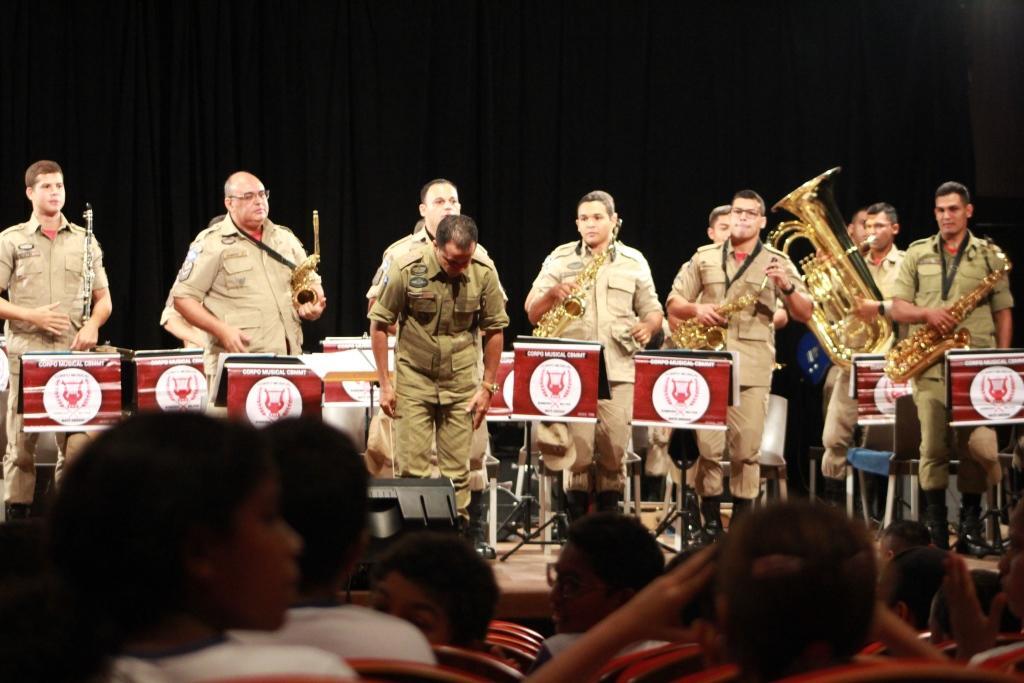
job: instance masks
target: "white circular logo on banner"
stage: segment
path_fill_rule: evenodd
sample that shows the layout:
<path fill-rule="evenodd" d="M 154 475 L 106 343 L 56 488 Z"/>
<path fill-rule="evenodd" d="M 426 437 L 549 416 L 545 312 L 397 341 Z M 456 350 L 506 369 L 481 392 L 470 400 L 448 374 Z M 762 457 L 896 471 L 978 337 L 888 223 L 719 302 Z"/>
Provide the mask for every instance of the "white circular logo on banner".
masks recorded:
<path fill-rule="evenodd" d="M 1006 366 L 992 366 L 982 370 L 974 377 L 970 389 L 970 399 L 975 410 L 984 417 L 991 420 L 1006 419 L 1016 415 L 1024 402 L 1024 382 L 1016 371 Z"/>
<path fill-rule="evenodd" d="M 370 383 L 365 381 L 342 381 L 342 388 L 355 402 L 366 403 L 370 403 Z"/>
<path fill-rule="evenodd" d="M 530 378 L 530 396 L 533 403 L 543 414 L 557 417 L 566 415 L 576 407 L 581 397 L 581 381 L 578 373 L 574 366 L 568 362 L 560 359 L 550 359 L 538 364 Z"/>
<path fill-rule="evenodd" d="M 47 415 L 58 424 L 69 426 L 82 425 L 96 416 L 101 405 L 102 398 L 100 385 L 92 375 L 82 369 L 74 368 L 67 368 L 57 372 L 47 381 L 43 393 L 43 402 Z"/>
<path fill-rule="evenodd" d="M 874 401 L 880 413 L 886 415 L 894 415 L 896 400 L 900 397 L 910 393 L 910 387 L 909 382 L 894 383 L 889 377 L 883 374 L 875 386 L 874 391 Z"/>
<path fill-rule="evenodd" d="M 8 388 L 10 374 L 8 357 L 6 353 L 3 349 L 0 349 L 0 391 L 6 391 Z"/>
<path fill-rule="evenodd" d="M 504 402 L 508 409 L 511 409 L 513 405 L 514 377 L 514 370 L 511 370 L 506 377 L 501 389 Z"/>
<path fill-rule="evenodd" d="M 261 425 L 277 421 L 284 418 L 301 416 L 302 410 L 302 404 L 300 392 L 294 383 L 283 377 L 273 376 L 261 379 L 252 386 L 246 398 L 246 414 L 251 423 L 255 425 Z"/>
<path fill-rule="evenodd" d="M 205 407 L 207 396 L 207 384 L 205 376 L 195 366 L 182 364 L 168 367 L 158 378 L 155 390 L 156 401 L 162 411 L 190 411 L 201 410 Z"/>
<path fill-rule="evenodd" d="M 707 410 L 710 400 L 710 392 L 707 382 L 701 374 L 689 368 L 683 367 L 674 367 L 661 374 L 656 381 L 652 390 L 652 403 L 659 416 L 666 421 L 679 424 L 689 424 L 701 418 Z"/>

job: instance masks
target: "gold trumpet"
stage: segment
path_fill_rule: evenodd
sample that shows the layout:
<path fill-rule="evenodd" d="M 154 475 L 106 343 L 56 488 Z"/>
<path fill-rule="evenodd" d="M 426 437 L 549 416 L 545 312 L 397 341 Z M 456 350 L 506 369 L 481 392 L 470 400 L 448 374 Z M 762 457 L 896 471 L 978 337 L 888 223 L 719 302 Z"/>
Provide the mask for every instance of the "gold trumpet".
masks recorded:
<path fill-rule="evenodd" d="M 314 252 L 293 270 L 290 281 L 293 305 L 297 307 L 303 304 L 314 302 L 319 297 L 314 287 L 319 281 L 316 270 L 320 261 L 319 228 L 319 220 L 318 211 L 314 209 L 312 218 L 314 235 Z"/>

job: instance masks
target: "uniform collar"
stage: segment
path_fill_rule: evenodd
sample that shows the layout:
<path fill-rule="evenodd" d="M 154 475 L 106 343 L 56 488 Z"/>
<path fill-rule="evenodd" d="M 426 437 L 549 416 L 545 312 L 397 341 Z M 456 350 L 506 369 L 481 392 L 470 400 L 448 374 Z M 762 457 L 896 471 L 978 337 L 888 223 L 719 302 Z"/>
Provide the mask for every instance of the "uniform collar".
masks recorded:
<path fill-rule="evenodd" d="M 413 235 L 413 241 L 419 242 L 423 244 L 433 244 L 433 239 L 427 231 L 425 224 L 420 223 L 418 230 L 415 231 Z"/>
<path fill-rule="evenodd" d="M 594 255 L 589 246 L 580 238 L 575 250 L 578 256 Z M 608 252 L 610 261 L 615 261 L 618 250 L 616 246 L 619 242 L 613 239 L 606 248 L 607 253 Z"/>
<path fill-rule="evenodd" d="M 733 257 L 735 253 L 735 249 L 730 239 L 726 239 L 723 244 L 727 256 Z M 754 244 L 746 254 L 746 258 L 750 258 L 754 254 L 759 251 L 758 247 L 763 245 L 758 239 Z"/>
<path fill-rule="evenodd" d="M 966 255 L 973 257 L 975 250 L 981 245 L 982 241 L 977 238 L 969 228 L 965 233 L 964 239 L 969 240 Z M 936 233 L 930 238 L 929 247 L 937 254 L 943 246 L 943 242 L 941 237 L 941 233 Z"/>
<path fill-rule="evenodd" d="M 898 258 L 902 253 L 901 251 L 894 243 L 891 248 L 878 264 L 886 263 L 892 265 L 896 265 Z M 867 259 L 871 264 L 875 264 L 869 252 Z"/>
<path fill-rule="evenodd" d="M 26 234 L 33 234 L 42 230 L 41 222 L 37 220 L 37 219 L 33 212 L 30 216 L 28 221 L 24 225 L 26 226 L 24 230 Z M 60 215 L 61 223 L 58 229 L 58 233 L 66 229 L 70 230 L 71 225 L 61 211 Z"/>
<path fill-rule="evenodd" d="M 230 214 L 226 214 L 221 224 L 223 232 L 226 236 L 234 233 L 244 237 L 242 229 L 237 226 L 233 221 Z M 277 226 L 271 222 L 268 217 L 266 217 L 261 227 L 263 240 L 264 242 Z"/>

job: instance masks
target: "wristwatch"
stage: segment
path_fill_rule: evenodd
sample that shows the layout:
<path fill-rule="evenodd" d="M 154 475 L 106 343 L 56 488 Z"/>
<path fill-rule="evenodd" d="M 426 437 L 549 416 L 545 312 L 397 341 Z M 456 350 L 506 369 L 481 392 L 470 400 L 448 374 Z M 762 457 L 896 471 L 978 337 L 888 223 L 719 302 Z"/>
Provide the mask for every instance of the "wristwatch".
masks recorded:
<path fill-rule="evenodd" d="M 499 391 L 500 387 L 498 383 L 492 383 L 488 384 L 486 383 L 482 386 L 489 391 L 492 396 Z"/>
<path fill-rule="evenodd" d="M 783 295 L 788 296 L 792 294 L 795 290 L 796 289 L 795 285 L 791 284 L 790 283 L 790 287 L 788 289 L 784 288 L 780 288 L 781 291 Z"/>

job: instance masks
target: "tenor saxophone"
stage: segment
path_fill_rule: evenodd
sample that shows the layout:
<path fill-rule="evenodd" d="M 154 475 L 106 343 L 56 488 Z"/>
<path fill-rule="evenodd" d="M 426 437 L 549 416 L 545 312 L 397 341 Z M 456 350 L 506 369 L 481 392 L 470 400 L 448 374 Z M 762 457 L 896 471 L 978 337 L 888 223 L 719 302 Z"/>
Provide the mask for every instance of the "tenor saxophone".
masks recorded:
<path fill-rule="evenodd" d="M 290 285 L 292 292 L 293 305 L 297 307 L 303 304 L 316 301 L 318 297 L 314 287 L 318 281 L 316 270 L 320 261 L 319 228 L 319 222 L 318 211 L 314 209 L 312 218 L 314 235 L 314 252 L 293 270 L 290 281 Z"/>
<path fill-rule="evenodd" d="M 559 336 L 568 324 L 574 320 L 582 318 L 586 311 L 588 294 L 595 282 L 599 271 L 608 258 L 610 246 L 602 252 L 594 256 L 590 263 L 581 271 L 575 282 L 577 289 L 572 295 L 568 296 L 559 304 L 548 310 L 541 318 L 531 334 L 535 337 L 551 338 Z"/>
<path fill-rule="evenodd" d="M 693 317 L 682 322 L 672 334 L 670 338 L 676 348 L 694 350 L 711 350 L 718 351 L 724 349 L 726 345 L 727 327 L 718 325 L 703 325 Z M 716 312 L 725 319 L 727 324 L 732 315 L 751 306 L 756 302 L 767 285 L 769 279 L 766 275 L 758 289 L 724 303 L 716 308 Z"/>
<path fill-rule="evenodd" d="M 960 328 L 945 334 L 930 325 L 925 325 L 906 338 L 897 343 L 886 357 L 885 374 L 894 381 L 903 381 L 917 376 L 940 359 L 947 350 L 958 348 L 968 348 L 971 341 L 971 332 L 965 328 Z M 948 310 L 958 324 L 963 322 L 966 318 L 992 291 L 997 283 L 1007 276 L 1012 267 L 1011 262 L 999 249 L 990 244 L 990 248 L 998 258 L 1003 259 L 1003 267 L 986 275 L 976 288 L 960 297 Z"/>

